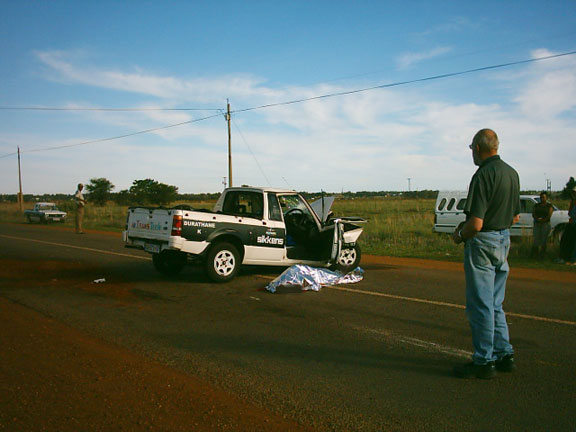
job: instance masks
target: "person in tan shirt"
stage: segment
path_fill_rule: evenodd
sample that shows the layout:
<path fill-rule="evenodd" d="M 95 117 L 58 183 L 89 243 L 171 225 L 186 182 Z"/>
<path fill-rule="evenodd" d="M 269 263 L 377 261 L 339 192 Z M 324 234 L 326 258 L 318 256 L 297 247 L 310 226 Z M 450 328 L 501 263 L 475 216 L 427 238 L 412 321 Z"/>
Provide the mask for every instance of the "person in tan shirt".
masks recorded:
<path fill-rule="evenodd" d="M 82 192 L 84 185 L 79 182 L 77 190 L 74 196 L 74 200 L 76 204 L 76 234 L 84 234 L 82 227 L 83 220 L 84 214 L 84 210 L 86 203 L 86 201 L 83 196 Z"/>

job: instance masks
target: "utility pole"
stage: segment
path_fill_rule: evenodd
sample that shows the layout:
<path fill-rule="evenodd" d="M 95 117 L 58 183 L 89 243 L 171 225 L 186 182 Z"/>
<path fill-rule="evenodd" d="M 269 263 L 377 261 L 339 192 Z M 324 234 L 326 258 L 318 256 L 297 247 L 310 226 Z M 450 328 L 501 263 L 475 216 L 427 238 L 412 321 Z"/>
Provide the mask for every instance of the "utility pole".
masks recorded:
<path fill-rule="evenodd" d="M 19 183 L 19 187 L 18 200 L 19 204 L 20 212 L 23 213 L 23 204 L 22 183 L 21 169 L 20 158 L 20 150 L 18 145 L 18 163 Z"/>
<path fill-rule="evenodd" d="M 408 182 L 408 192 L 411 192 L 411 178 L 407 178 Z"/>
<path fill-rule="evenodd" d="M 229 187 L 233 187 L 232 174 L 232 164 L 231 141 L 231 121 L 230 104 L 228 98 L 227 101 L 227 113 L 226 117 L 228 126 L 228 173 Z"/>

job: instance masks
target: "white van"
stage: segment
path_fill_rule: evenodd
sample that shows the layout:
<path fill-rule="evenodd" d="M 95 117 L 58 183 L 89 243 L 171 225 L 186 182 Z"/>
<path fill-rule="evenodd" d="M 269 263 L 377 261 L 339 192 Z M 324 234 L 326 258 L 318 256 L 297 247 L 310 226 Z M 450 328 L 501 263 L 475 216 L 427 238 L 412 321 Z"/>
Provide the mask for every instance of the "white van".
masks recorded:
<path fill-rule="evenodd" d="M 435 232 L 452 234 L 458 225 L 466 219 L 464 212 L 467 196 L 467 192 L 463 191 L 440 191 L 436 201 L 434 227 Z M 510 228 L 511 236 L 532 236 L 533 222 L 532 212 L 535 204 L 541 201 L 538 195 L 520 195 L 520 220 Z M 569 220 L 568 212 L 564 210 L 560 210 L 554 206 L 554 211 L 551 220 L 552 229 L 551 233 L 557 241 L 560 237 Z"/>

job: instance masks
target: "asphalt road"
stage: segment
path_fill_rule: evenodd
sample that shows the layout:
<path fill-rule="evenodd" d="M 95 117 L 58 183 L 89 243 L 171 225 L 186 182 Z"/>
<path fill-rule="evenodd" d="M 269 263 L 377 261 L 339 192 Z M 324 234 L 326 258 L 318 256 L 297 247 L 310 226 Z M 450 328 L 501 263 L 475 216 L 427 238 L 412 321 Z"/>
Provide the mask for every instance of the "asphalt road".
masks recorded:
<path fill-rule="evenodd" d="M 70 231 L 45 226 L 0 224 L 0 295 L 89 334 L 118 345 L 184 373 L 202 379 L 245 400 L 319 430 L 414 431 L 431 430 L 454 431 L 576 431 L 576 274 L 513 269 L 505 302 L 512 340 L 517 353 L 518 370 L 511 374 L 499 374 L 493 381 L 453 379 L 450 371 L 455 364 L 466 362 L 471 354 L 471 342 L 464 309 L 464 276 L 460 265 L 411 260 L 394 260 L 367 256 L 362 265 L 366 278 L 358 284 L 324 288 L 319 292 L 301 292 L 288 288 L 271 295 L 263 289 L 282 269 L 255 268 L 243 271 L 231 284 L 211 284 L 199 269 L 189 268 L 176 278 L 166 279 L 155 272 L 147 254 L 124 248 L 119 237 L 102 233 L 75 234 Z M 105 283 L 92 282 L 105 277 Z"/>

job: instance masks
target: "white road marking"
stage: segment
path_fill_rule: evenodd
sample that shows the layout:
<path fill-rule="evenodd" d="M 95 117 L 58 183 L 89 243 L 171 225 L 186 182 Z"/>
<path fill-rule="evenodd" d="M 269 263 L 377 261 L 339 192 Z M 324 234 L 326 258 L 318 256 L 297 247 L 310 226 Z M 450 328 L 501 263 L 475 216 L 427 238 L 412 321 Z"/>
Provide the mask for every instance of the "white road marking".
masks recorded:
<path fill-rule="evenodd" d="M 455 308 L 465 310 L 465 306 L 456 304 L 430 300 L 415 298 L 383 293 L 366 291 L 337 286 L 324 287 L 324 288 L 361 294 L 366 295 L 378 296 L 400 300 L 434 305 Z M 576 322 L 558 319 L 523 314 L 511 312 L 506 312 L 506 316 L 510 317 L 514 317 L 537 321 L 567 325 L 576 326 Z"/>
<path fill-rule="evenodd" d="M 355 293 L 358 294 L 376 296 L 400 300 L 453 308 L 464 310 L 466 306 L 457 304 L 417 298 L 396 295 L 383 293 L 360 290 L 346 287 L 336 286 L 328 286 L 323 288 Z M 152 258 L 128 254 L 125 254 L 97 249 L 71 245 L 13 236 L 4 235 L 0 234 L 0 237 L 17 240 L 21 240 L 45 244 L 70 248 L 106 254 L 150 261 Z M 576 326 L 576 322 L 572 321 L 543 317 L 531 315 L 510 312 L 506 312 L 506 316 L 531 320 L 565 325 Z M 268 277 L 256 275 L 268 280 Z M 272 281 L 274 278 L 270 278 Z"/>
<path fill-rule="evenodd" d="M 428 351 L 437 352 L 455 357 L 469 359 L 473 353 L 468 351 L 458 349 L 431 342 L 396 334 L 388 331 L 364 327 L 360 327 L 354 326 L 353 329 L 360 332 L 378 335 L 388 339 L 393 339 L 405 344 L 412 345 L 426 349 Z"/>
<path fill-rule="evenodd" d="M 64 247 L 81 250 L 111 255 L 126 257 L 137 259 L 146 260 L 150 261 L 152 258 L 134 255 L 108 251 L 97 249 L 85 247 L 66 244 L 45 241 L 34 239 L 24 238 L 12 236 L 4 235 L 0 235 L 0 237 L 7 238 L 15 240 L 20 240 L 50 245 Z"/>

